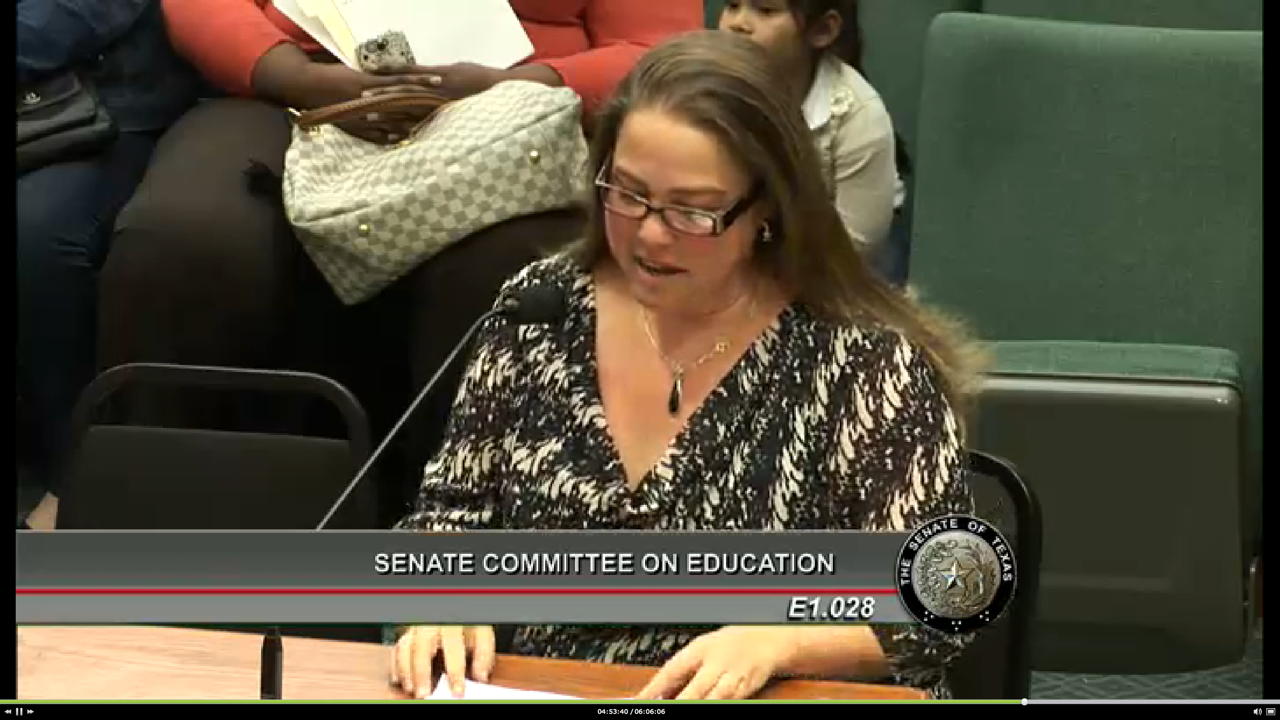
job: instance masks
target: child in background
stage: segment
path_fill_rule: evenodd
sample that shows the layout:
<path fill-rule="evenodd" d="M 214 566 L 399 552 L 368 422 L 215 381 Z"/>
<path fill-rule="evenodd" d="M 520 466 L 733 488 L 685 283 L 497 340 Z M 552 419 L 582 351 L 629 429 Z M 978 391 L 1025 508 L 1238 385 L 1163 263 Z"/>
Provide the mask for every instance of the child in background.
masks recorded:
<path fill-rule="evenodd" d="M 889 231 L 895 210 L 903 201 L 895 153 L 895 137 L 890 117 L 878 93 L 860 73 L 861 43 L 856 0 L 727 0 L 720 14 L 718 29 L 743 34 L 766 48 L 794 82 L 793 91 L 817 143 L 829 191 L 846 227 L 868 259 L 879 253 Z"/>

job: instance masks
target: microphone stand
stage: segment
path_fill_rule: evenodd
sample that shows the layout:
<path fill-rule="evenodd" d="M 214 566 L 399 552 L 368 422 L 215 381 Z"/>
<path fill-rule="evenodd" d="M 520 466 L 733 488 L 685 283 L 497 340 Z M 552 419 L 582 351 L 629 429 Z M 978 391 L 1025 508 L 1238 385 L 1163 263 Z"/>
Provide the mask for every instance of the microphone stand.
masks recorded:
<path fill-rule="evenodd" d="M 283 653 L 280 626 L 272 626 L 263 638 L 261 656 L 260 699 L 282 699 L 283 669 Z"/>
<path fill-rule="evenodd" d="M 319 523 L 315 530 L 323 530 L 350 494 L 364 477 L 417 407 L 462 350 L 474 333 L 482 324 L 495 315 L 511 311 L 513 307 L 508 305 L 488 311 L 475 321 L 429 381 L 425 385 L 396 424 L 387 434 L 381 443 L 370 455 L 338 500 Z M 261 653 L 260 692 L 261 699 L 282 699 L 283 652 L 280 626 L 272 626 L 264 636 Z"/>
<path fill-rule="evenodd" d="M 379 445 L 370 455 L 338 500 L 330 509 L 315 529 L 323 530 L 336 512 L 382 454 L 387 446 L 398 434 L 403 425 L 411 418 L 422 401 L 433 388 L 443 374 L 452 364 L 457 355 L 466 347 L 468 342 L 479 327 L 493 316 L 510 311 L 511 307 L 505 306 L 491 310 L 480 316 L 464 334 L 462 340 L 456 344 L 449 356 L 441 363 L 434 374 L 423 386 L 419 393 Z"/>
<path fill-rule="evenodd" d="M 496 315 L 515 314 L 520 324 L 551 322 L 563 315 L 564 297 L 559 290 L 539 295 L 526 291 L 522 298 L 513 298 L 481 315 L 464 334 L 396 423 L 370 455 L 340 496 L 316 527 L 317 531 L 323 530 L 351 493 L 358 485 L 445 372 L 468 344 L 481 325 Z M 261 699 L 282 699 L 283 650 L 279 626 L 272 626 L 263 639 L 261 670 Z"/>

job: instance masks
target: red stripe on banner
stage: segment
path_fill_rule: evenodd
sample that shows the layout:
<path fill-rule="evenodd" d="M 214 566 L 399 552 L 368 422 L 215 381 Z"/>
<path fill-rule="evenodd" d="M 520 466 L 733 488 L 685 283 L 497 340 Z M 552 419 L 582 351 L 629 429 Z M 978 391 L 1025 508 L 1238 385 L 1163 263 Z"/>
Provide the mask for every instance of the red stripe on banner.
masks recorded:
<path fill-rule="evenodd" d="M 167 588 L 121 589 L 22 588 L 16 590 L 16 595 L 898 595 L 897 589 L 756 589 L 744 588 L 692 589 L 614 588 L 606 589 L 572 588 L 495 589 L 406 589 L 398 588 L 376 589 L 310 589 L 296 588 L 280 589 L 246 588 L 237 589 L 227 588 L 187 589 Z"/>

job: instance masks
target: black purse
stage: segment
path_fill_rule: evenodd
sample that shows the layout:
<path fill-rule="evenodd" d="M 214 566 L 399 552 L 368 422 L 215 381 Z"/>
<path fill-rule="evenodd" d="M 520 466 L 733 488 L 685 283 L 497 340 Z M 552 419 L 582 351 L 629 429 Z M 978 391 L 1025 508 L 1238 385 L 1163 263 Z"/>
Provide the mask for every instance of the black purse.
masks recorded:
<path fill-rule="evenodd" d="M 17 91 L 17 170 L 19 175 L 50 164 L 82 157 L 108 146 L 117 136 L 117 127 L 99 99 L 90 82 L 77 72 L 67 71 Z"/>

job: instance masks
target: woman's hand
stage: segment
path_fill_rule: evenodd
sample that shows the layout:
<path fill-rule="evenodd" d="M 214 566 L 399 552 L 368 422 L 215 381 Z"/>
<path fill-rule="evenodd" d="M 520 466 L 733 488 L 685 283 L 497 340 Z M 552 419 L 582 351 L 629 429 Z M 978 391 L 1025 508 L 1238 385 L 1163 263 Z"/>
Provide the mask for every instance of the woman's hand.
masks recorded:
<path fill-rule="evenodd" d="M 506 78 L 506 74 L 503 70 L 472 63 L 456 63 L 451 65 L 441 66 L 415 66 L 406 70 L 402 75 L 413 75 L 428 88 L 450 99 L 461 99 L 484 91 Z"/>
<path fill-rule="evenodd" d="M 307 110 L 339 103 L 358 98 L 365 89 L 391 85 L 424 84 L 427 78 L 410 75 L 377 75 L 354 70 L 340 63 L 315 61 L 295 45 L 285 43 L 275 47 L 261 57 L 253 71 L 252 84 L 255 95 L 259 98 L 301 110 Z"/>
<path fill-rule="evenodd" d="M 521 80 L 535 82 L 554 87 L 564 86 L 563 79 L 557 71 L 546 65 L 538 63 L 531 63 L 508 69 L 493 68 L 472 63 L 456 63 L 444 66 L 413 66 L 399 73 L 403 77 L 414 77 L 416 82 L 452 100 L 460 99 L 486 91 L 498 83 L 508 80 Z"/>
<path fill-rule="evenodd" d="M 454 697 L 462 697 L 466 677 L 483 682 L 487 681 L 496 661 L 495 636 L 493 626 L 481 626 L 412 626 L 404 632 L 393 649 L 391 663 L 391 682 L 416 698 L 425 698 L 432 693 L 433 668 L 438 653 L 443 655 L 443 670 L 448 679 Z M 471 656 L 470 673 L 467 673 L 467 656 Z"/>
<path fill-rule="evenodd" d="M 636 697 L 643 699 L 740 699 L 755 695 L 773 675 L 878 678 L 889 676 L 890 664 L 874 632 L 868 625 L 830 626 L 730 626 L 706 634 L 694 640 L 667 662 Z"/>
<path fill-rule="evenodd" d="M 800 646 L 799 628 L 784 627 L 731 626 L 710 632 L 695 639 L 669 660 L 637 695 L 637 699 L 743 699 L 754 695 L 776 674 L 783 672 L 792 665 Z"/>
<path fill-rule="evenodd" d="M 286 43 L 273 48 L 260 59 L 254 70 L 253 87 L 258 97 L 292 108 L 307 110 L 353 100 L 372 89 L 399 86 L 430 87 L 427 76 L 410 73 L 379 75 L 354 70 L 342 64 L 314 61 L 296 46 Z M 399 115 L 348 121 L 339 125 L 344 131 L 366 140 L 379 143 L 393 143 L 402 139 L 423 117 Z"/>

